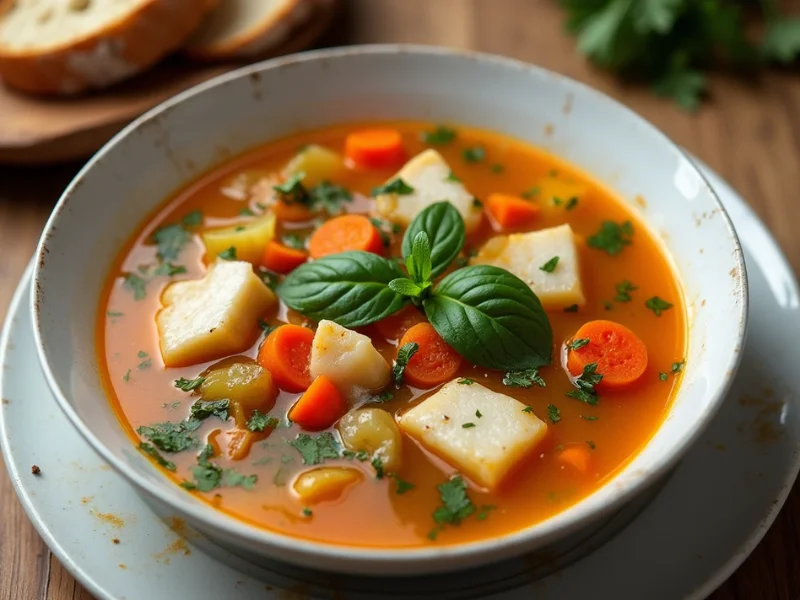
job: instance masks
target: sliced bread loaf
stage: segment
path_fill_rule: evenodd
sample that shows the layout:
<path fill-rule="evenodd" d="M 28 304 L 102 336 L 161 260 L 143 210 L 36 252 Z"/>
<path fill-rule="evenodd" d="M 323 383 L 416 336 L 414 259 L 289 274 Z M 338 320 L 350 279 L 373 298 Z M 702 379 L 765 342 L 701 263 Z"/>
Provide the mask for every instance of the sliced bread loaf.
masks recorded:
<path fill-rule="evenodd" d="M 139 73 L 182 44 L 216 2 L 211 0 L 6 0 L 0 13 L 0 76 L 8 85 L 25 91 L 46 94 L 75 94 L 89 89 L 105 87 Z"/>

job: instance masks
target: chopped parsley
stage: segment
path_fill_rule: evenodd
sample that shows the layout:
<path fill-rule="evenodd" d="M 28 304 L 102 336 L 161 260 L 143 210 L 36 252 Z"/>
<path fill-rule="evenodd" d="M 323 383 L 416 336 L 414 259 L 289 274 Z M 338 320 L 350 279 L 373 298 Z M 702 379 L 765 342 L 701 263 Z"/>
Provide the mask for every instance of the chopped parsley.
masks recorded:
<path fill-rule="evenodd" d="M 631 292 L 635 291 L 639 288 L 627 280 L 623 280 L 615 285 L 616 295 L 613 299 L 617 302 L 623 303 L 632 301 Z"/>
<path fill-rule="evenodd" d="M 476 410 L 476 412 L 475 414 L 477 418 L 482 418 L 483 415 L 482 414 L 480 411 L 481 410 Z"/>
<path fill-rule="evenodd" d="M 385 474 L 384 470 L 384 466 L 382 461 L 380 457 L 375 456 L 371 462 L 371 464 L 375 470 L 376 475 L 374 476 L 378 479 L 383 479 Z"/>
<path fill-rule="evenodd" d="M 396 494 L 400 495 L 404 494 L 409 491 L 415 489 L 416 485 L 406 481 L 402 479 L 396 474 L 392 474 L 391 476 L 395 481 L 397 485 L 395 490 Z"/>
<path fill-rule="evenodd" d="M 162 276 L 171 277 L 177 275 L 186 273 L 187 271 L 186 267 L 182 265 L 175 265 L 169 262 L 161 263 L 149 272 L 153 276 Z"/>
<path fill-rule="evenodd" d="M 549 404 L 547 407 L 548 417 L 554 425 L 561 420 L 560 411 L 555 405 Z"/>
<path fill-rule="evenodd" d="M 595 386 L 601 382 L 603 375 L 596 373 L 597 363 L 590 363 L 584 366 L 582 373 L 575 381 L 576 389 L 565 393 L 569 397 L 574 398 L 593 406 L 598 404 L 599 400 L 598 396 L 595 390 Z"/>
<path fill-rule="evenodd" d="M 465 161 L 469 163 L 475 163 L 480 162 L 484 159 L 486 154 L 485 149 L 481 146 L 476 146 L 469 148 L 465 148 L 462 152 L 462 156 Z"/>
<path fill-rule="evenodd" d="M 247 490 L 252 490 L 257 482 L 257 475 L 251 475 L 247 476 L 239 473 L 232 469 L 224 469 L 210 462 L 214 455 L 213 447 L 207 443 L 198 456 L 198 464 L 192 468 L 193 481 L 180 484 L 186 489 L 208 492 L 220 487 L 241 487 Z"/>
<path fill-rule="evenodd" d="M 123 381 L 128 382 L 130 381 L 131 377 L 132 370 L 130 369 L 128 369 L 123 377 Z"/>
<path fill-rule="evenodd" d="M 613 306 L 611 302 L 605 301 L 603 304 L 605 310 L 609 311 L 610 310 L 614 307 Z"/>
<path fill-rule="evenodd" d="M 493 505 L 483 505 L 480 510 L 476 516 L 476 520 L 483 521 L 488 517 L 490 511 L 495 510 L 497 507 Z"/>
<path fill-rule="evenodd" d="M 573 196 L 566 202 L 565 206 L 565 210 L 570 211 L 577 207 L 579 202 L 578 198 Z"/>
<path fill-rule="evenodd" d="M 574 304 L 569 306 L 564 309 L 564 312 L 571 313 L 577 313 L 579 308 L 577 304 Z"/>
<path fill-rule="evenodd" d="M 164 458 L 152 444 L 144 442 L 139 443 L 140 450 L 154 460 L 162 467 L 170 471 L 176 471 L 176 467 L 174 463 Z"/>
<path fill-rule="evenodd" d="M 541 191 L 539 186 L 534 186 L 521 193 L 521 196 L 526 199 L 530 199 L 538 195 Z"/>
<path fill-rule="evenodd" d="M 281 325 L 272 325 L 260 318 L 258 320 L 258 324 L 260 328 L 265 334 L 267 336 Z"/>
<path fill-rule="evenodd" d="M 471 385 L 476 382 L 469 378 L 460 378 L 457 382 L 458 384 L 465 385 Z"/>
<path fill-rule="evenodd" d="M 244 208 L 239 211 L 239 216 L 254 216 L 254 214 L 252 210 L 248 208 Z"/>
<path fill-rule="evenodd" d="M 449 175 L 445 178 L 445 182 L 446 181 L 460 182 L 462 180 L 454 174 L 452 170 L 447 174 Z"/>
<path fill-rule="evenodd" d="M 282 241 L 285 246 L 295 249 L 304 250 L 305 248 L 305 240 L 300 236 L 296 234 L 287 234 L 282 237 Z"/>
<path fill-rule="evenodd" d="M 257 274 L 265 285 L 269 288 L 273 290 L 277 287 L 280 282 L 280 276 L 277 274 L 272 272 L 265 269 L 259 269 Z"/>
<path fill-rule="evenodd" d="M 184 227 L 196 227 L 202 225 L 203 221 L 203 214 L 201 210 L 195 210 L 186 214 L 181 220 L 181 225 Z"/>
<path fill-rule="evenodd" d="M 455 139 L 457 134 L 454 129 L 443 125 L 437 125 L 435 129 L 431 131 L 423 131 L 420 137 L 424 143 L 434 145 L 441 145 L 450 143 Z"/>
<path fill-rule="evenodd" d="M 569 349 L 574 350 L 572 351 L 578 350 L 583 347 L 589 344 L 590 340 L 587 338 L 578 338 L 573 340 L 567 344 Z"/>
<path fill-rule="evenodd" d="M 587 440 L 586 442 L 588 446 L 589 446 L 591 450 L 595 450 L 596 446 L 594 442 L 591 440 Z"/>
<path fill-rule="evenodd" d="M 175 380 L 175 387 L 182 391 L 186 392 L 190 392 L 200 387 L 206 379 L 205 377 L 197 377 L 194 379 L 187 379 L 184 377 Z"/>
<path fill-rule="evenodd" d="M 184 421 L 176 423 L 167 421 L 167 422 L 158 423 L 148 426 L 141 426 L 136 430 L 138 434 L 146 438 L 161 451 L 169 453 L 177 453 L 197 446 L 199 442 L 193 432 L 199 427 L 199 422 L 195 421 Z"/>
<path fill-rule="evenodd" d="M 310 517 L 313 515 L 313 511 L 308 507 L 304 507 L 302 510 L 302 515 L 305 517 Z"/>
<path fill-rule="evenodd" d="M 340 455 L 340 450 L 336 441 L 330 432 L 325 432 L 318 436 L 314 437 L 304 434 L 299 434 L 296 439 L 289 442 L 300 454 L 305 465 L 317 465 L 328 459 L 338 458 Z"/>
<path fill-rule="evenodd" d="M 277 427 L 279 423 L 278 419 L 262 413 L 256 409 L 248 420 L 246 424 L 247 429 L 253 432 L 262 432 L 266 429 L 273 429 Z"/>
<path fill-rule="evenodd" d="M 398 350 L 395 364 L 393 367 L 392 372 L 395 382 L 399 385 L 403 383 L 404 373 L 408 362 L 419 349 L 419 344 L 415 342 L 410 342 L 405 344 Z"/>
<path fill-rule="evenodd" d="M 673 374 L 677 374 L 680 373 L 683 369 L 685 365 L 685 361 L 678 361 L 680 362 L 676 362 L 672 363 L 671 370 Z"/>
<path fill-rule="evenodd" d="M 506 170 L 505 169 L 504 165 L 497 163 L 491 165 L 491 170 L 493 173 L 498 174 L 502 173 Z"/>
<path fill-rule="evenodd" d="M 630 221 L 625 221 L 621 224 L 611 221 L 604 221 L 597 233 L 589 237 L 587 242 L 590 247 L 601 250 L 612 256 L 618 254 L 628 245 L 632 244 L 633 226 Z"/>
<path fill-rule="evenodd" d="M 369 402 L 378 403 L 382 403 L 387 402 L 393 399 L 394 395 L 391 391 L 385 391 L 378 394 L 372 396 L 366 401 Z"/>
<path fill-rule="evenodd" d="M 190 233 L 180 225 L 174 224 L 165 226 L 160 228 L 153 234 L 153 238 L 157 246 L 157 252 L 158 258 L 162 261 L 173 261 L 177 259 L 184 246 L 190 241 L 192 237 Z"/>
<path fill-rule="evenodd" d="M 298 172 L 291 176 L 282 184 L 273 186 L 273 190 L 277 192 L 284 203 L 290 204 L 297 203 L 310 206 L 311 202 L 311 198 L 309 192 L 302 184 L 302 180 L 305 176 L 305 172 Z"/>
<path fill-rule="evenodd" d="M 146 280 L 133 273 L 128 273 L 124 275 L 124 282 L 123 284 L 124 288 L 132 292 L 134 296 L 134 300 L 138 301 L 144 299 L 146 296 Z"/>
<path fill-rule="evenodd" d="M 237 251 L 235 246 L 231 246 L 218 254 L 218 258 L 228 261 L 237 261 Z"/>
<path fill-rule="evenodd" d="M 467 488 L 466 484 L 461 476 L 457 475 L 448 481 L 437 486 L 439 492 L 442 505 L 435 510 L 433 514 L 433 518 L 436 524 L 440 526 L 447 524 L 454 525 L 458 525 L 465 519 L 476 512 L 476 508 L 467 494 Z"/>
<path fill-rule="evenodd" d="M 141 350 L 137 352 L 137 357 L 141 359 L 141 358 L 145 358 L 149 356 L 148 353 L 142 350 Z"/>
<path fill-rule="evenodd" d="M 475 427 L 475 423 L 471 422 L 467 422 L 463 424 L 462 423 L 462 428 L 466 429 Z"/>
<path fill-rule="evenodd" d="M 502 381 L 504 385 L 511 387 L 516 387 L 529 388 L 534 384 L 535 384 L 541 387 L 546 387 L 546 384 L 542 377 L 540 376 L 536 367 L 532 367 L 527 369 L 519 371 L 512 371 L 505 373 Z"/>
<path fill-rule="evenodd" d="M 594 421 L 598 420 L 598 417 L 596 416 L 592 416 L 580 415 L 580 416 L 583 420 L 590 421 Z"/>
<path fill-rule="evenodd" d="M 372 190 L 372 195 L 375 196 L 383 194 L 389 194 L 408 195 L 414 193 L 414 188 L 406 183 L 400 178 L 396 178 L 385 184 L 377 187 Z"/>
<path fill-rule="evenodd" d="M 559 261 L 559 256 L 554 256 L 549 260 L 538 268 L 545 272 L 549 273 L 553 273 L 556 268 Z"/>
<path fill-rule="evenodd" d="M 137 368 L 141 370 L 149 368 L 152 364 L 152 359 L 150 358 L 146 358 L 146 359 L 140 362 L 137 366 Z"/>
<path fill-rule="evenodd" d="M 192 405 L 190 409 L 190 418 L 200 422 L 214 415 L 223 421 L 229 420 L 230 400 L 226 399 L 219 399 L 221 400 L 209 401 L 199 400 Z"/>
<path fill-rule="evenodd" d="M 362 450 L 355 452 L 348 450 L 344 450 L 342 453 L 342 457 L 348 460 L 352 460 L 355 459 L 361 462 L 364 462 L 369 459 L 369 452 Z"/>
<path fill-rule="evenodd" d="M 121 312 L 109 311 L 107 312 L 107 316 L 113 318 L 120 317 L 124 316 L 124 313 Z"/>
<path fill-rule="evenodd" d="M 521 410 L 525 413 L 532 414 L 533 412 L 533 408 L 530 406 L 527 406 Z"/>
<path fill-rule="evenodd" d="M 482 201 L 481 200 L 477 198 L 473 198 L 472 203 L 472 207 L 477 210 L 478 210 L 482 209 L 484 205 Z"/>
<path fill-rule="evenodd" d="M 665 372 L 660 372 L 659 375 L 659 379 L 662 381 L 667 381 L 668 379 L 668 374 Z"/>
<path fill-rule="evenodd" d="M 390 234 L 399 234 L 401 230 L 400 225 L 387 220 L 379 219 L 380 218 L 370 217 L 370 221 L 380 234 L 384 247 L 390 247 L 392 239 Z"/>
<path fill-rule="evenodd" d="M 654 296 L 650 298 L 645 302 L 645 307 L 654 312 L 655 315 L 660 317 L 663 311 L 669 310 L 674 305 L 662 299 L 657 296 Z"/>
<path fill-rule="evenodd" d="M 342 204 L 352 202 L 352 196 L 349 190 L 341 186 L 336 185 L 326 180 L 314 187 L 310 190 L 311 202 L 313 206 L 322 206 L 329 215 L 334 215 L 340 213 L 342 209 Z"/>

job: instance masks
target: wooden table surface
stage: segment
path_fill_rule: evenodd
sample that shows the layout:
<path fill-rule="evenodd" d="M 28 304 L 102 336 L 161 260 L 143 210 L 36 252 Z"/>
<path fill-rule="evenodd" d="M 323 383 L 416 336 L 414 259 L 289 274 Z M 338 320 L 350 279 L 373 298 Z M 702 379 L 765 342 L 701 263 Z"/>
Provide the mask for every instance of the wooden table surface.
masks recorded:
<path fill-rule="evenodd" d="M 739 190 L 774 233 L 796 272 L 800 265 L 800 238 L 797 234 L 797 206 L 800 187 L 800 79 L 795 71 L 771 72 L 758 81 L 742 81 L 721 77 L 713 79 L 713 100 L 694 116 L 679 111 L 669 102 L 653 98 L 646 89 L 624 86 L 605 74 L 597 72 L 576 54 L 573 40 L 562 34 L 562 13 L 553 0 L 344 0 L 343 10 L 325 42 L 328 46 L 352 43 L 399 42 L 437 44 L 501 54 L 532 62 L 589 84 L 633 107 L 676 141 L 707 162 Z M 31 169 L 0 168 L 0 316 L 4 315 L 15 286 L 34 249 L 39 233 L 60 192 L 81 165 L 69 165 Z M 0 465 L 0 575 L 0 600 L 82 600 L 91 598 L 49 552 L 28 521 Z M 800 487 L 796 486 L 772 529 L 745 564 L 711 597 L 715 600 L 800 600 Z"/>

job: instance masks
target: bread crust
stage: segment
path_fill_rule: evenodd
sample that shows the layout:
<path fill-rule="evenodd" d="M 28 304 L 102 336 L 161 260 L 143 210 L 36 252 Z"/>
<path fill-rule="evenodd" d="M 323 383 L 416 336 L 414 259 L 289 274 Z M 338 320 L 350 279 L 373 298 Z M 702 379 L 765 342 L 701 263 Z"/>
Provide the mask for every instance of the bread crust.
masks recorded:
<path fill-rule="evenodd" d="M 17 51 L 0 46 L 0 76 L 10 86 L 30 93 L 56 95 L 71 95 L 94 89 L 101 89 L 140 73 L 182 44 L 200 23 L 205 15 L 214 5 L 217 0 L 149 0 L 117 21 L 106 24 L 102 29 L 55 47 Z M 0 18 L 8 7 L 0 3 Z"/>

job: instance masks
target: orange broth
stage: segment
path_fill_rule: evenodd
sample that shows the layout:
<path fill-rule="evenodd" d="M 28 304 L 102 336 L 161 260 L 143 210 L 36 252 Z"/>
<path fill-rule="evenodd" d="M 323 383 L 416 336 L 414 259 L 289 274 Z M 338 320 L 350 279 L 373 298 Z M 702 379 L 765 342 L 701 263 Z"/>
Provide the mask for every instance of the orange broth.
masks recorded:
<path fill-rule="evenodd" d="M 555 156 L 506 136 L 461 126 L 453 142 L 436 146 L 469 191 L 479 199 L 498 192 L 518 195 L 538 185 L 531 202 L 543 202 L 549 191 L 579 200 L 575 208 L 543 211 L 532 230 L 568 223 L 584 241 L 579 244 L 582 281 L 587 303 L 576 312 L 549 311 L 554 337 L 554 364 L 539 370 L 547 385 L 522 388 L 504 386 L 502 373 L 464 364 L 459 374 L 528 404 L 549 427 L 548 437 L 495 492 L 487 492 L 469 481 L 468 494 L 478 511 L 458 526 L 447 526 L 432 541 L 428 535 L 434 527 L 432 513 L 441 503 L 437 487 L 456 471 L 405 436 L 399 477 L 416 487 L 399 495 L 395 478 L 376 478 L 371 463 L 341 458 L 326 461 L 325 465 L 343 464 L 363 470 L 364 479 L 338 500 L 315 504 L 311 516 L 291 490 L 293 479 L 305 469 L 299 453 L 287 443 L 302 432 L 297 425 L 277 427 L 264 441 L 256 442 L 245 460 L 231 461 L 225 455 L 226 433 L 233 429 L 233 420 L 206 419 L 196 433 L 204 443 L 208 438 L 218 448 L 216 463 L 259 478 L 253 490 L 226 486 L 201 495 L 220 510 L 253 525 L 295 537 L 336 544 L 395 548 L 467 542 L 510 533 L 547 519 L 597 490 L 645 445 L 663 421 L 680 380 L 672 365 L 684 360 L 687 338 L 684 298 L 664 251 L 641 221 L 611 191 Z M 203 211 L 202 228 L 195 228 L 178 262 L 188 270 L 172 280 L 196 279 L 204 275 L 204 248 L 197 231 L 250 219 L 241 211 L 264 212 L 247 190 L 250 184 L 280 171 L 302 145 L 313 143 L 341 152 L 352 124 L 302 133 L 266 144 L 210 171 L 174 194 L 121 251 L 109 275 L 97 328 L 98 357 L 113 408 L 137 445 L 142 439 L 135 432 L 141 425 L 185 419 L 195 398 L 173 386 L 176 378 L 194 378 L 213 362 L 178 368 L 164 368 L 154 319 L 160 307 L 159 295 L 171 278 L 158 276 L 147 281 L 145 298 L 137 300 L 122 276 L 156 260 L 153 232 L 166 224 L 177 223 L 190 211 Z M 645 343 L 650 361 L 638 385 L 621 391 L 601 393 L 596 407 L 564 395 L 574 388 L 562 364 L 563 346 L 585 321 L 608 318 L 631 328 Z M 344 210 L 368 213 L 371 207 L 370 189 L 385 182 L 397 169 L 379 170 L 350 169 L 336 182 L 354 192 L 354 201 Z M 613 256 L 584 243 L 605 221 L 634 223 L 632 244 Z M 434 128 L 430 123 L 400 122 L 385 124 L 401 131 L 409 158 L 430 147 L 421 140 L 421 132 Z M 436 390 L 394 389 L 394 399 L 378 406 L 397 414 Z M 558 460 L 559 451 L 571 444 L 588 446 L 592 454 L 585 474 Z M 190 479 L 190 468 L 197 464 L 197 450 L 163 455 L 177 466 L 175 473 L 163 471 L 178 483 Z M 282 419 L 300 394 L 281 392 L 270 414 Z M 468 238 L 467 247 L 477 248 L 494 233 L 486 217 L 478 233 Z M 615 284 L 627 279 L 637 287 L 628 302 L 615 301 Z M 395 345 L 367 329 L 390 365 L 395 357 Z M 277 314 L 264 316 L 273 325 L 287 319 L 300 324 L 305 320 L 282 306 Z M 644 302 L 655 295 L 675 305 L 657 316 Z M 485 147 L 486 157 L 478 162 L 465 162 L 461 151 L 476 145 Z M 559 408 L 561 420 L 553 424 L 548 417 L 548 404 Z M 262 337 L 241 355 L 255 357 Z M 397 235 L 390 251 L 397 256 L 402 235 Z M 295 227 L 279 223 L 277 238 Z M 481 515 L 485 506 L 496 507 Z"/>

